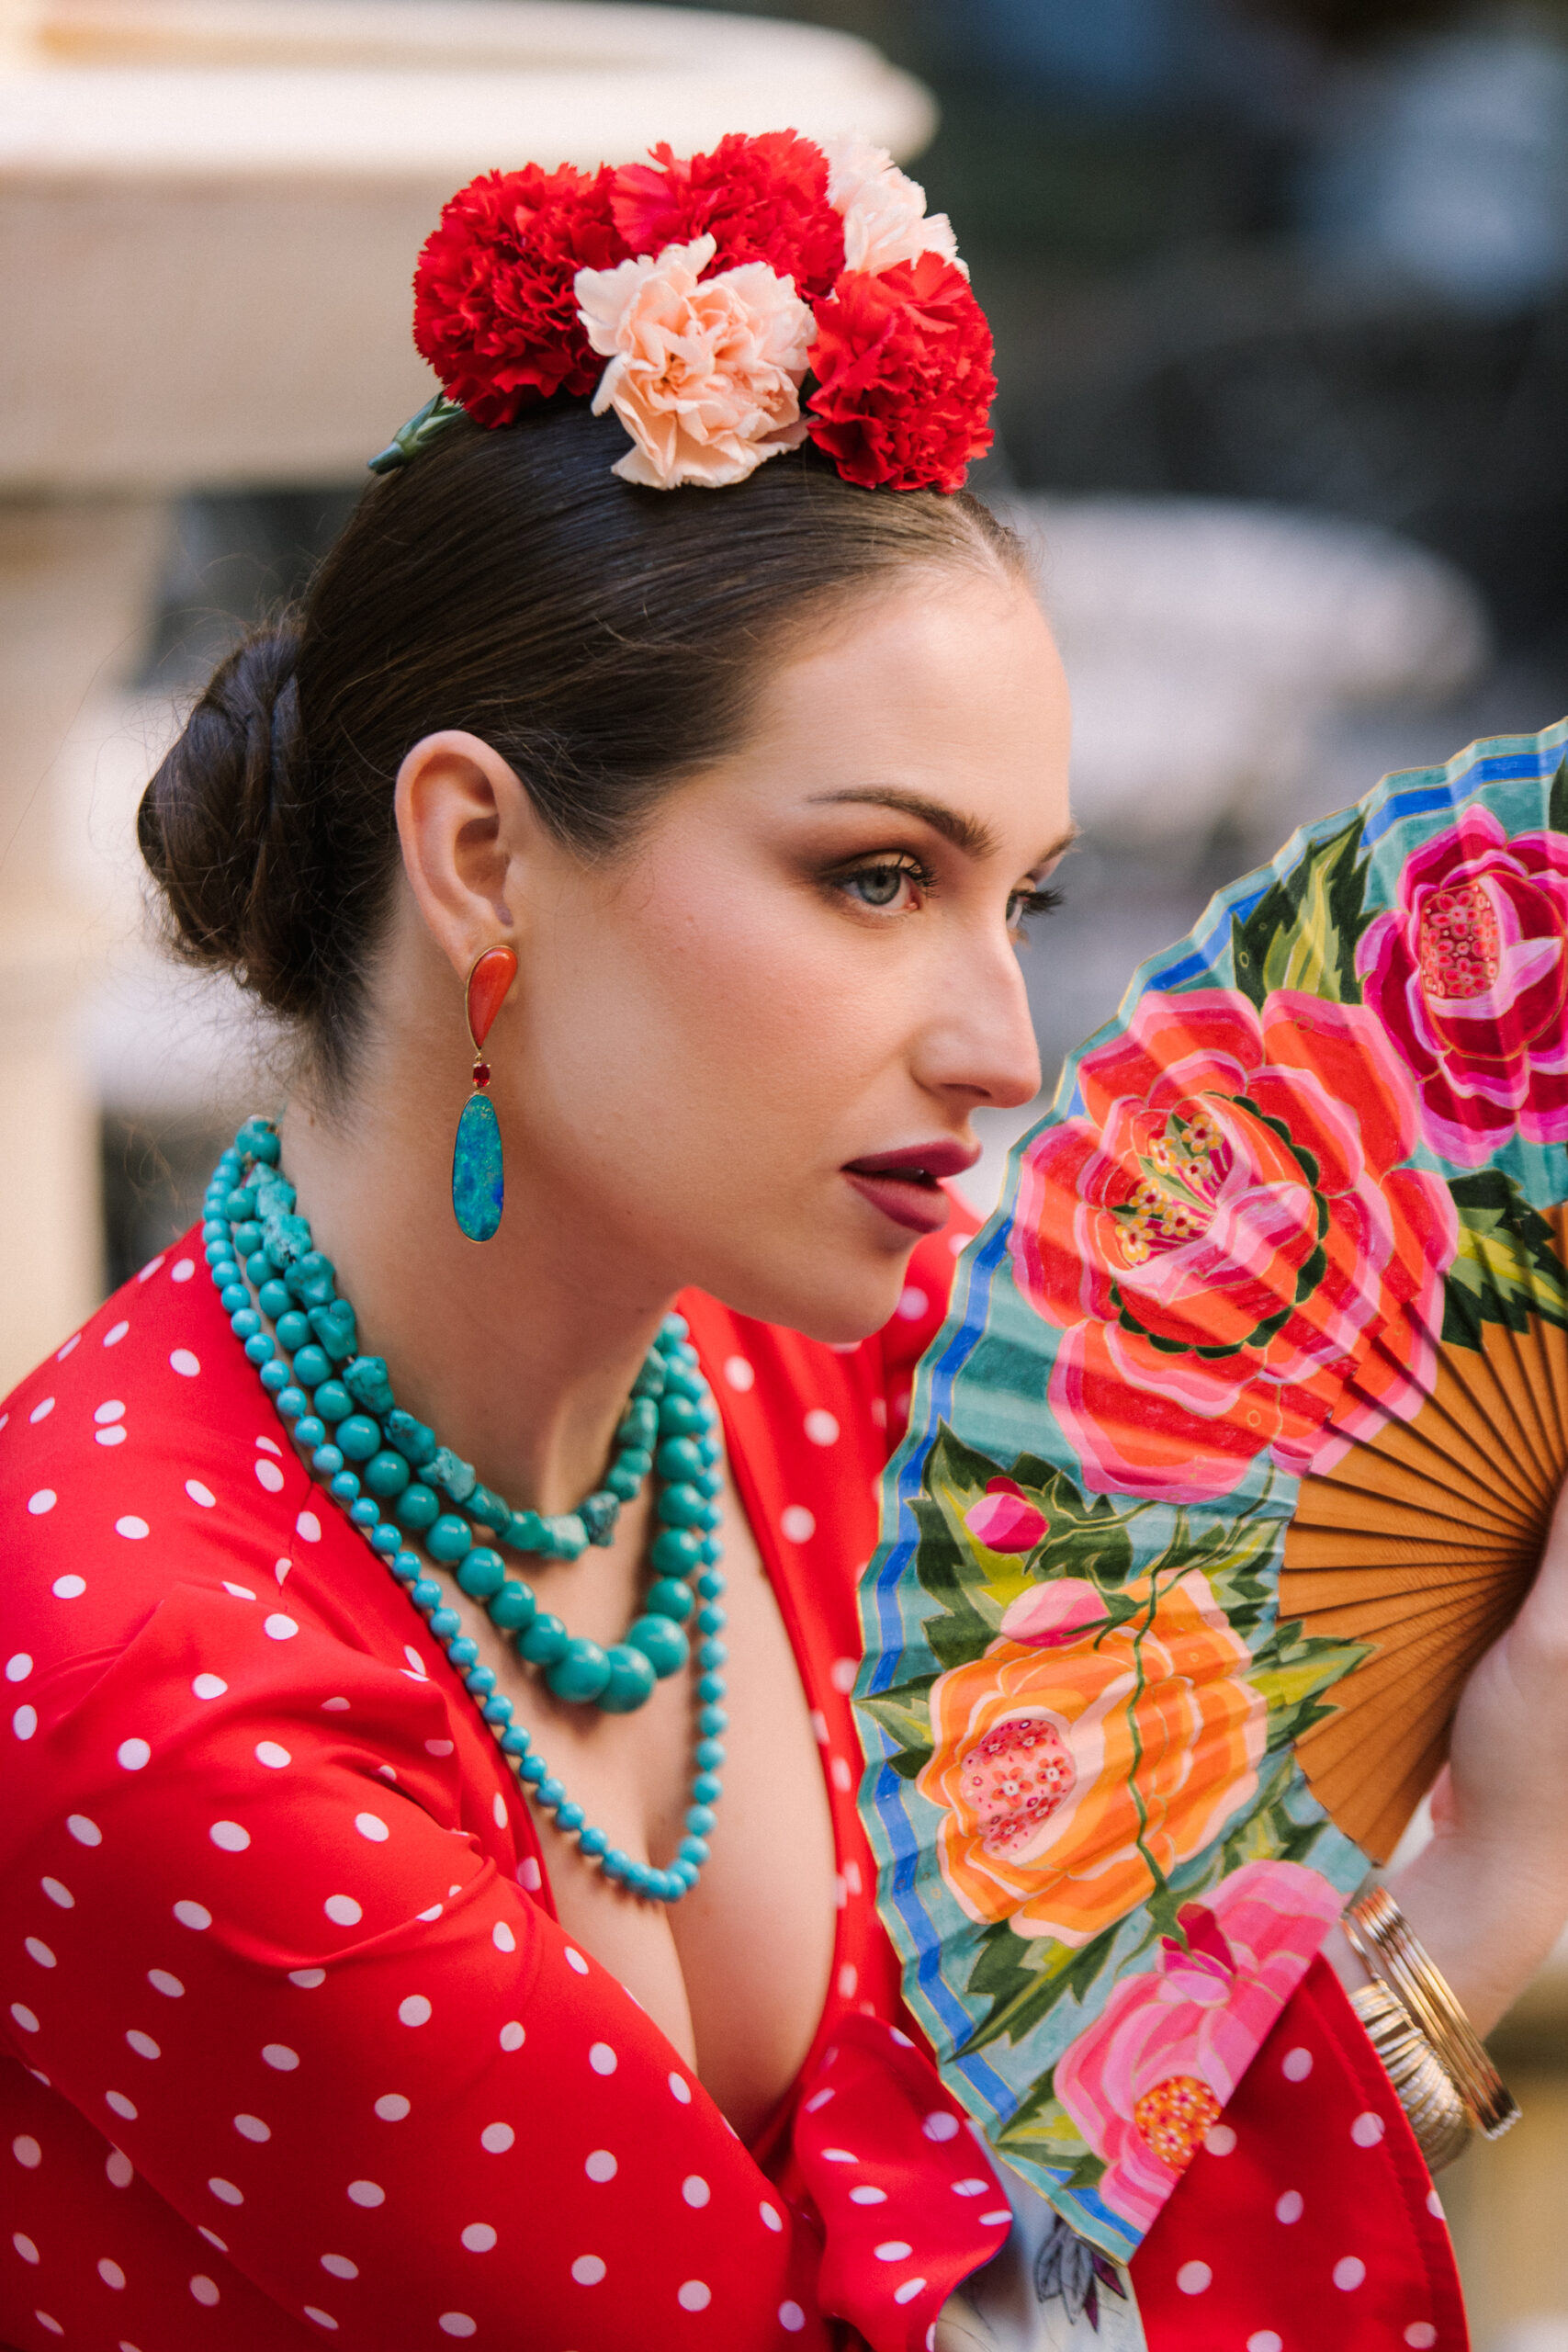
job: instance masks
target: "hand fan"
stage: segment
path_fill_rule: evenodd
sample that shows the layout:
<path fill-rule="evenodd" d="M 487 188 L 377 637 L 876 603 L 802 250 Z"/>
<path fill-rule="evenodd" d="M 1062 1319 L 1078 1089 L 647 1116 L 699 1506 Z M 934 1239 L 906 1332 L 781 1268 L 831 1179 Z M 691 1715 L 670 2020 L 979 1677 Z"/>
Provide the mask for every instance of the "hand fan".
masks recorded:
<path fill-rule="evenodd" d="M 1299 831 L 1272 866 L 1222 893 L 1190 938 L 1141 968 L 1117 1017 L 1067 1064 L 1054 1110 L 1013 1151 L 1002 1204 L 961 1261 L 949 1318 L 918 1374 L 909 1433 L 889 1470 L 882 1544 L 863 1584 L 866 1657 L 857 1696 L 870 1762 L 861 1798 L 910 2000 L 954 2089 L 1003 2155 L 1104 2252 L 1126 2259 L 1201 2143 L 1371 1860 L 1384 1860 L 1440 1764 L 1457 1693 L 1528 1588 L 1568 1454 L 1568 721 L 1540 736 L 1483 742 L 1441 769 L 1390 776 L 1355 809 Z"/>

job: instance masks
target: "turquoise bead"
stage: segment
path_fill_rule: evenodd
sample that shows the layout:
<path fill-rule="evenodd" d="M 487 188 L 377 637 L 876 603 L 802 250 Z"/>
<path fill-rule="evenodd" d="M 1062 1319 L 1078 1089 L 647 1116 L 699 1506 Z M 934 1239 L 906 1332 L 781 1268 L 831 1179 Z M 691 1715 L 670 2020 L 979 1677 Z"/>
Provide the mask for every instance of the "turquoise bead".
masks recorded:
<path fill-rule="evenodd" d="M 373 1529 L 379 1521 L 379 1508 L 372 1498 L 362 1496 L 352 1501 L 349 1515 L 352 1523 L 363 1529 Z"/>
<path fill-rule="evenodd" d="M 709 1848 L 703 1837 L 689 1835 L 682 1838 L 679 1849 L 680 1858 L 690 1861 L 700 1867 L 709 1860 Z"/>
<path fill-rule="evenodd" d="M 389 1564 L 394 1576 L 401 1584 L 412 1585 L 423 1576 L 422 1565 L 416 1554 L 410 1549 L 399 1549 L 393 1554 Z"/>
<path fill-rule="evenodd" d="M 381 1433 L 378 1424 L 367 1415 L 355 1411 L 345 1417 L 338 1425 L 335 1435 L 336 1442 L 348 1459 L 357 1462 L 367 1462 L 380 1450 Z"/>
<path fill-rule="evenodd" d="M 499 1591 L 505 1579 L 504 1565 L 499 1554 L 490 1547 L 476 1546 L 463 1557 L 457 1568 L 457 1581 L 463 1590 L 477 1599 L 487 1600 Z"/>
<path fill-rule="evenodd" d="M 510 1507 L 502 1498 L 482 1485 L 477 1483 L 467 1499 L 466 1507 L 470 1517 L 492 1532 L 505 1536 L 512 1516 Z"/>
<path fill-rule="evenodd" d="M 249 1293 L 243 1282 L 235 1281 L 223 1287 L 220 1296 L 220 1304 L 226 1313 L 231 1314 L 247 1308 Z"/>
<path fill-rule="evenodd" d="M 727 1611 L 715 1604 L 709 1603 L 705 1605 L 698 1611 L 696 1623 L 698 1631 L 705 1634 L 716 1634 L 722 1632 L 727 1623 Z"/>
<path fill-rule="evenodd" d="M 368 1459 L 363 1475 L 367 1489 L 384 1500 L 391 1500 L 400 1495 L 409 1485 L 411 1476 L 408 1464 L 400 1454 L 384 1447 Z"/>
<path fill-rule="evenodd" d="M 424 1537 L 425 1548 L 432 1557 L 444 1564 L 451 1565 L 463 1558 L 472 1545 L 472 1532 L 466 1521 L 454 1514 L 443 1514 L 429 1529 Z"/>
<path fill-rule="evenodd" d="M 601 1711 L 610 1713 L 628 1713 L 641 1707 L 651 1694 L 657 1679 L 653 1664 L 644 1651 L 629 1643 L 614 1644 L 606 1653 L 610 1672 L 598 1702 Z"/>
<path fill-rule="evenodd" d="M 726 1694 L 726 1683 L 723 1676 L 716 1672 L 705 1672 L 699 1677 L 696 1686 L 696 1696 L 700 1703 L 716 1703 L 722 1701 Z"/>
<path fill-rule="evenodd" d="M 295 1352 L 295 1375 L 301 1386 L 312 1389 L 330 1378 L 332 1364 L 323 1351 L 312 1341 L 298 1348 Z"/>
<path fill-rule="evenodd" d="M 660 1679 L 675 1673 L 684 1665 L 689 1654 L 689 1646 L 683 1632 L 668 1618 L 660 1615 L 644 1615 L 638 1617 L 627 1630 L 626 1643 L 644 1652 Z"/>
<path fill-rule="evenodd" d="M 505 1539 L 513 1549 L 542 1552 L 546 1547 L 545 1522 L 536 1512 L 530 1509 L 512 1515 L 509 1520 Z"/>
<path fill-rule="evenodd" d="M 469 1669 L 465 1675 L 465 1687 L 473 1694 L 481 1699 L 487 1698 L 495 1690 L 496 1676 L 493 1669 L 468 1660 Z M 478 1645 L 469 1638 L 467 1645 L 473 1649 L 477 1659 Z M 457 1645 L 454 1644 L 448 1653 L 456 1660 L 455 1655 Z"/>
<path fill-rule="evenodd" d="M 360 1482 L 356 1474 L 343 1468 L 335 1474 L 330 1482 L 330 1490 L 335 1499 L 346 1504 L 354 1502 L 359 1497 Z"/>
<path fill-rule="evenodd" d="M 423 1614 L 439 1606 L 445 1589 L 438 1580 L 421 1574 L 411 1587 L 410 1597 L 412 1602 Z"/>
<path fill-rule="evenodd" d="M 659 1406 L 659 1429 L 661 1436 L 700 1437 L 707 1425 L 702 1408 L 691 1399 L 682 1396 L 666 1396 Z"/>
<path fill-rule="evenodd" d="M 247 1306 L 230 1315 L 231 1329 L 243 1340 L 260 1333 L 261 1318 L 254 1307 Z"/>
<path fill-rule="evenodd" d="M 406 1487 L 394 1504 L 394 1514 L 400 1524 L 416 1534 L 434 1524 L 440 1512 L 439 1501 L 434 1491 L 419 1481 Z"/>
<path fill-rule="evenodd" d="M 712 1834 L 717 1817 L 712 1807 L 705 1804 L 695 1804 L 687 1809 L 685 1819 L 685 1828 L 690 1834 L 699 1837 L 706 1837 Z"/>
<path fill-rule="evenodd" d="M 381 1555 L 390 1558 L 397 1551 L 400 1540 L 398 1531 L 389 1522 L 382 1521 L 372 1532 L 369 1538 L 372 1549 Z"/>
<path fill-rule="evenodd" d="M 665 1526 L 686 1527 L 702 1524 L 707 1507 L 694 1487 L 684 1483 L 678 1483 L 666 1487 L 656 1498 L 656 1514 Z"/>
<path fill-rule="evenodd" d="M 322 1478 L 329 1479 L 344 1468 L 343 1455 L 334 1444 L 323 1443 L 316 1448 L 311 1457 L 312 1471 Z"/>
<path fill-rule="evenodd" d="M 703 1771 L 694 1776 L 692 1786 L 693 1797 L 698 1804 L 710 1806 L 716 1804 L 722 1794 L 722 1784 L 713 1773 Z"/>
<path fill-rule="evenodd" d="M 564 1785 L 557 1776 L 548 1775 L 537 1784 L 536 1794 L 538 1803 L 547 1809 L 553 1809 L 565 1800 L 566 1793 Z"/>
<path fill-rule="evenodd" d="M 607 1837 L 603 1830 L 595 1826 L 587 1826 L 581 1830 L 579 1842 L 582 1851 L 592 1857 L 604 1857 L 607 1851 Z"/>
<path fill-rule="evenodd" d="M 487 1604 L 491 1622 L 503 1631 L 516 1631 L 527 1624 L 536 1612 L 536 1602 L 529 1587 L 518 1581 L 508 1580 L 495 1592 Z"/>
<path fill-rule="evenodd" d="M 531 1663 L 546 1667 L 553 1664 L 565 1651 L 570 1637 L 562 1621 L 552 1613 L 537 1611 L 519 1638 L 518 1646 L 523 1656 Z"/>
<path fill-rule="evenodd" d="M 719 1668 L 727 1663 L 728 1655 L 727 1645 L 721 1640 L 707 1637 L 699 1644 L 697 1654 L 699 1664 L 704 1669 Z"/>
<path fill-rule="evenodd" d="M 485 1700 L 481 1711 L 486 1722 L 493 1725 L 509 1724 L 513 1709 L 513 1702 L 508 1695 L 492 1690 Z"/>
<path fill-rule="evenodd" d="M 433 1431 L 405 1412 L 395 1408 L 383 1417 L 387 1441 L 404 1456 L 414 1469 L 421 1469 L 433 1460 L 438 1451 Z"/>
<path fill-rule="evenodd" d="M 272 1278 L 263 1283 L 259 1289 L 257 1303 L 262 1312 L 276 1324 L 290 1308 L 289 1295 L 286 1287 L 281 1282 Z"/>
<path fill-rule="evenodd" d="M 524 1756 L 518 1769 L 520 1779 L 532 1785 L 536 1784 L 547 1777 L 548 1769 L 543 1758 L 535 1750 Z"/>
<path fill-rule="evenodd" d="M 608 1472 L 604 1482 L 607 1490 L 622 1501 L 633 1500 L 639 1492 L 642 1481 L 637 1474 L 617 1465 Z"/>
<path fill-rule="evenodd" d="M 432 1612 L 429 1621 L 433 1634 L 444 1642 L 460 1632 L 461 1620 L 457 1612 L 449 1607 L 441 1607 Z"/>
<path fill-rule="evenodd" d="M 252 1251 L 245 1261 L 245 1272 L 251 1283 L 259 1288 L 273 1278 L 273 1267 L 271 1259 L 265 1249 Z"/>
<path fill-rule="evenodd" d="M 633 1447 L 650 1450 L 655 1444 L 660 1424 L 660 1408 L 650 1399 L 634 1398 L 616 1430 L 616 1441 L 623 1448 Z"/>
<path fill-rule="evenodd" d="M 645 1607 L 649 1613 L 665 1617 L 678 1623 L 683 1623 L 691 1614 L 694 1604 L 690 1588 L 677 1577 L 663 1577 L 651 1583 L 646 1597 Z"/>
<path fill-rule="evenodd" d="M 694 1580 L 696 1592 L 705 1600 L 717 1599 L 725 1590 L 725 1580 L 721 1574 L 711 1568 L 705 1568 Z"/>
<path fill-rule="evenodd" d="M 726 1750 L 721 1741 L 712 1738 L 703 1738 L 696 1743 L 694 1752 L 694 1760 L 704 1773 L 716 1772 L 721 1769 L 726 1759 Z"/>
<path fill-rule="evenodd" d="M 353 1401 L 346 1387 L 336 1379 L 328 1379 L 314 1389 L 312 1400 L 317 1416 L 329 1422 L 335 1423 L 350 1417 L 353 1411 Z"/>
<path fill-rule="evenodd" d="M 664 1528 L 654 1540 L 649 1552 L 650 1564 L 660 1575 L 684 1577 L 699 1566 L 700 1547 L 698 1540 L 686 1529 Z"/>
<path fill-rule="evenodd" d="M 716 1704 L 705 1704 L 699 1710 L 698 1725 L 702 1736 L 710 1737 L 721 1736 L 728 1727 L 728 1714 L 723 1707 Z"/>
<path fill-rule="evenodd" d="M 307 1317 L 298 1309 L 290 1305 L 276 1317 L 276 1334 L 280 1345 L 292 1352 L 305 1346 L 310 1338 Z"/>
<path fill-rule="evenodd" d="M 609 1679 L 610 1662 L 604 1649 L 597 1644 L 583 1637 L 570 1638 L 558 1659 L 547 1668 L 545 1678 L 547 1686 L 559 1699 L 577 1703 L 590 1703 L 599 1698 Z"/>
<path fill-rule="evenodd" d="M 567 1834 L 576 1833 L 583 1827 L 585 1816 L 581 1806 L 573 1802 L 566 1802 L 558 1804 L 556 1810 L 556 1823 L 558 1829 Z"/>
<path fill-rule="evenodd" d="M 290 1374 L 286 1362 L 279 1357 L 263 1366 L 260 1374 L 262 1385 L 278 1405 L 279 1412 L 289 1418 L 288 1408 L 280 1401 L 284 1395 L 288 1393 Z M 301 1396 L 297 1410 L 303 1410 L 304 1400 Z"/>
<path fill-rule="evenodd" d="M 621 1453 L 618 1467 L 636 1477 L 639 1483 L 649 1475 L 652 1463 L 651 1452 L 638 1447 L 627 1447 Z"/>
<path fill-rule="evenodd" d="M 458 1227 L 468 1239 L 478 1242 L 489 1241 L 499 1228 L 504 1206 L 504 1176 L 502 1141 L 495 1107 L 487 1094 L 475 1091 L 464 1105 L 455 1136 L 452 1170 L 452 1205 Z"/>
<path fill-rule="evenodd" d="M 503 1752 L 512 1757 L 526 1756 L 531 1745 L 531 1736 L 525 1727 L 512 1724 L 502 1735 L 500 1744 Z"/>
<path fill-rule="evenodd" d="M 630 1859 L 622 1849 L 613 1848 L 604 1854 L 602 1864 L 603 1875 L 614 1883 L 624 1882 L 628 1878 L 632 1866 Z"/>
<path fill-rule="evenodd" d="M 449 1642 L 447 1655 L 452 1664 L 460 1671 L 475 1665 L 479 1656 L 478 1644 L 471 1636 L 460 1636 Z"/>
<path fill-rule="evenodd" d="M 248 1360 L 258 1366 L 267 1364 L 275 1351 L 275 1344 L 270 1335 L 264 1332 L 256 1332 L 244 1340 L 244 1351 Z"/>
<path fill-rule="evenodd" d="M 606 1548 L 612 1542 L 620 1513 L 620 1498 L 611 1492 L 600 1490 L 587 1497 L 580 1507 L 579 1513 L 590 1544 Z"/>
<path fill-rule="evenodd" d="M 685 1438 L 666 1439 L 659 1446 L 653 1462 L 660 1478 L 669 1482 L 695 1480 L 703 1472 L 704 1466 L 699 1448 L 692 1440 Z"/>

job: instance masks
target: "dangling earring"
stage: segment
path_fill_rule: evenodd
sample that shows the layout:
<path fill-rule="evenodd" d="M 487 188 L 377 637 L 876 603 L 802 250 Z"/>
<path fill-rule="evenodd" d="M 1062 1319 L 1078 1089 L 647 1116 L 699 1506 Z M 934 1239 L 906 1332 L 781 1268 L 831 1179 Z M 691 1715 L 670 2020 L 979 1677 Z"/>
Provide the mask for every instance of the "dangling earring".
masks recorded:
<path fill-rule="evenodd" d="M 458 1228 L 470 1240 L 483 1242 L 494 1237 L 502 1218 L 504 1198 L 504 1176 L 502 1142 L 496 1111 L 486 1091 L 491 1072 L 482 1057 L 483 1043 L 517 973 L 517 956 L 510 946 L 499 945 L 482 952 L 473 963 L 466 985 L 466 1014 L 475 1054 L 472 1074 L 474 1091 L 463 1108 L 455 1136 L 452 1173 L 452 1206 Z"/>

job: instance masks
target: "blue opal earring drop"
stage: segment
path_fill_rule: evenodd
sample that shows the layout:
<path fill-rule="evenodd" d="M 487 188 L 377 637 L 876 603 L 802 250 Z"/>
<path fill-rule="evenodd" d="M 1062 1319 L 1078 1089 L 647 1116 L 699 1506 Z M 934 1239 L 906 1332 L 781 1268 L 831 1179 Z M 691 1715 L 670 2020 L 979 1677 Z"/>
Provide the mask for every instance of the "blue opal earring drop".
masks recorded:
<path fill-rule="evenodd" d="M 494 1237 L 502 1218 L 504 1198 L 504 1177 L 502 1140 L 495 1108 L 486 1091 L 491 1075 L 482 1052 L 486 1037 L 515 977 L 518 958 L 511 946 L 498 945 L 481 953 L 469 970 L 465 991 L 466 1016 L 474 1051 L 471 1094 L 461 1114 L 455 1136 L 452 1175 L 453 1213 L 460 1231 L 472 1241 L 484 1242 Z"/>

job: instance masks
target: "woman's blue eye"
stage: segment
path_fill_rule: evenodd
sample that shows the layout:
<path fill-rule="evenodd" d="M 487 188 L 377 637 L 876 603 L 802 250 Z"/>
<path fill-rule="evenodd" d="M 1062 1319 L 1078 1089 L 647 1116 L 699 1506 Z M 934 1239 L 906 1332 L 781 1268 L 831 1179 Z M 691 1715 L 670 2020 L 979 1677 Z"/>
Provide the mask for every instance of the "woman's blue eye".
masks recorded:
<path fill-rule="evenodd" d="M 852 892 L 867 906 L 879 909 L 886 908 L 896 903 L 905 884 L 919 878 L 908 868 L 901 865 L 886 865 L 861 868 L 842 878 L 842 887 Z"/>

